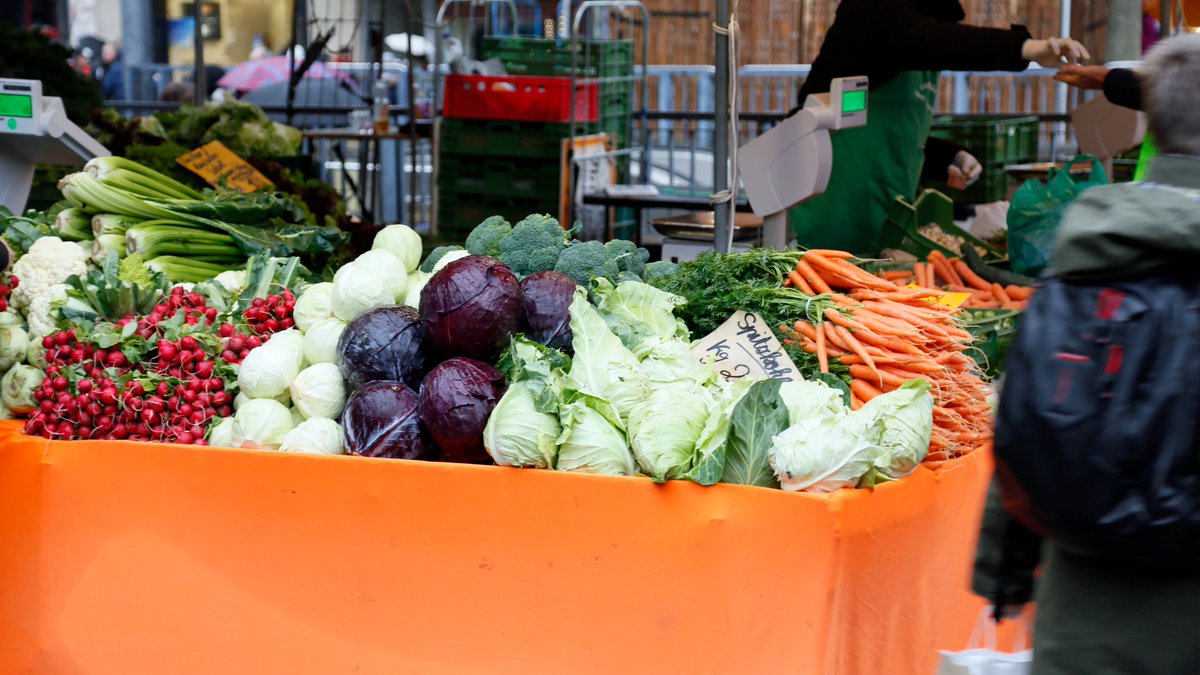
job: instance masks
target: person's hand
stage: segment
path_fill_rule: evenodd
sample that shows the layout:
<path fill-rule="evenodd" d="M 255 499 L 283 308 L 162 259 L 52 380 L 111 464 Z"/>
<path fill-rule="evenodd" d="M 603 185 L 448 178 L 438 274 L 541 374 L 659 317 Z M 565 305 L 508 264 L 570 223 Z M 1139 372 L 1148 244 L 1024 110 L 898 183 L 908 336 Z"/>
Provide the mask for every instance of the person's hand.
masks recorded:
<path fill-rule="evenodd" d="M 1109 68 L 1100 65 L 1086 66 L 1066 65 L 1061 68 L 1054 78 L 1071 86 L 1083 89 L 1096 90 L 1102 89 L 1105 78 L 1109 72 Z"/>
<path fill-rule="evenodd" d="M 1027 40 L 1022 47 L 1022 58 L 1035 62 L 1044 67 L 1051 68 L 1066 65 L 1075 65 L 1090 59 L 1090 55 L 1084 46 L 1075 40 L 1068 38 L 1050 38 L 1045 40 L 1033 39 Z"/>
<path fill-rule="evenodd" d="M 982 166 L 975 157 L 965 151 L 959 151 L 955 156 L 953 161 L 948 168 L 947 184 L 951 187 L 958 190 L 964 190 L 978 180 L 982 172 Z"/>

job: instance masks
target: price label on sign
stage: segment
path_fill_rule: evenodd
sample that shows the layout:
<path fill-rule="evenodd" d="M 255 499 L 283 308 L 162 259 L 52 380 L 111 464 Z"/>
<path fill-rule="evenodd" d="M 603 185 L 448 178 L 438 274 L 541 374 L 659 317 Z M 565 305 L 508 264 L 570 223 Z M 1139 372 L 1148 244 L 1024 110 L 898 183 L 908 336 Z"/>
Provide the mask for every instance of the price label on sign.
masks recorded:
<path fill-rule="evenodd" d="M 272 186 L 268 179 L 251 165 L 230 150 L 219 141 L 213 141 L 176 159 L 179 164 L 198 175 L 211 185 L 218 188 L 223 182 L 226 187 L 243 193 L 252 192 Z"/>
<path fill-rule="evenodd" d="M 971 293 L 955 292 L 945 292 L 939 297 L 930 298 L 929 302 L 946 306 L 952 308 L 958 308 L 969 299 L 972 295 Z M 907 286 L 907 288 L 918 289 L 922 287 L 914 283 Z"/>
<path fill-rule="evenodd" d="M 698 342 L 692 349 L 692 357 L 701 364 L 712 364 L 723 378 L 728 381 L 750 377 L 757 379 L 768 377 L 786 382 L 802 380 L 796 366 L 783 350 L 781 344 L 765 321 L 757 314 L 738 311 L 715 331 Z"/>

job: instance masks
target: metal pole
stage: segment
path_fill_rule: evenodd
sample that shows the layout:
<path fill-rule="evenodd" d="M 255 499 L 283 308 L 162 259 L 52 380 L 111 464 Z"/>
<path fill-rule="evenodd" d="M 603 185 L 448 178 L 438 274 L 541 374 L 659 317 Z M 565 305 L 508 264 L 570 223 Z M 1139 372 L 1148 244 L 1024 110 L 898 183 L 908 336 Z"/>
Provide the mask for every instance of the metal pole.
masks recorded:
<path fill-rule="evenodd" d="M 194 102 L 198 105 L 203 104 L 207 99 L 207 92 L 203 40 L 201 24 L 202 18 L 202 0 L 193 0 L 194 18 L 194 33 L 193 37 L 194 43 Z"/>
<path fill-rule="evenodd" d="M 729 151 L 728 144 L 729 108 L 728 110 L 729 44 L 728 35 L 720 30 L 715 31 L 714 118 L 714 174 L 713 189 L 714 193 L 727 189 L 729 177 L 728 157 Z M 728 253 L 728 233 L 732 224 L 730 216 L 732 209 L 724 208 L 724 204 L 714 207 L 714 233 L 716 250 L 721 253 Z M 716 0 L 716 26 L 720 29 L 727 29 L 729 18 L 729 0 Z"/>
<path fill-rule="evenodd" d="M 1060 7 L 1060 37 L 1071 37 L 1072 0 L 1062 0 Z M 1056 112 L 1063 114 L 1068 113 L 1068 98 L 1069 94 L 1067 85 L 1061 82 L 1056 84 L 1055 94 L 1056 104 Z M 1061 147 L 1065 144 L 1067 135 L 1066 123 L 1060 122 L 1055 126 L 1056 146 Z M 1058 159 L 1052 156 L 1051 161 Z"/>
<path fill-rule="evenodd" d="M 1159 39 L 1162 39 L 1171 35 L 1175 0 L 1161 0 L 1160 5 L 1160 16 Z"/>

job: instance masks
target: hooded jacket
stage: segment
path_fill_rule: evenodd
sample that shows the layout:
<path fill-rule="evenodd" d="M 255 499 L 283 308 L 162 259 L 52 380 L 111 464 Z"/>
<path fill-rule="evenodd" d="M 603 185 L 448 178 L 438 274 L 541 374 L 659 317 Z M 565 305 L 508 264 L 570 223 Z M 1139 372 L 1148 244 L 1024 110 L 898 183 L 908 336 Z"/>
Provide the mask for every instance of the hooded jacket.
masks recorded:
<path fill-rule="evenodd" d="M 1193 271 L 1200 256 L 1200 157 L 1165 155 L 1152 158 L 1145 183 L 1116 184 L 1093 188 L 1080 195 L 1065 213 L 1057 235 L 1052 262 L 1055 275 L 1067 280 L 1086 282 L 1123 279 L 1182 270 Z"/>
<path fill-rule="evenodd" d="M 974 570 L 973 591 L 997 605 L 1019 605 L 1034 599 L 1037 603 L 1033 675 L 1124 675 L 1132 672 L 1159 675 L 1191 675 L 1200 671 L 1200 645 L 1193 625 L 1178 618 L 1200 614 L 1200 574 L 1163 574 L 1111 568 L 1099 561 L 1072 555 L 1044 542 L 1005 512 L 994 484 L 987 499 Z M 1082 193 L 1063 215 L 1052 258 L 1052 272 L 1061 279 L 1093 283 L 1180 272 L 1198 275 L 1196 260 L 1200 253 L 1200 157 L 1165 155 L 1152 158 L 1146 183 L 1099 186 Z M 1043 559 L 1047 561 L 1035 589 L 1034 570 Z"/>

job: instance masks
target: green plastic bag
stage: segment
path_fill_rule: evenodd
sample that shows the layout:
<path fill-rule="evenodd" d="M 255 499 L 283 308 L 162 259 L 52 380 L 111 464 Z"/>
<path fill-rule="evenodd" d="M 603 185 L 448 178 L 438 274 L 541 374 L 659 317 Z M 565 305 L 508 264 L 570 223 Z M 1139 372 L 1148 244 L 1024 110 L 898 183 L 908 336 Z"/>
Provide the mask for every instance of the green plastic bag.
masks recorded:
<path fill-rule="evenodd" d="M 1049 263 L 1059 223 L 1065 210 L 1078 195 L 1091 187 L 1107 184 L 1108 180 L 1098 159 L 1087 154 L 1076 157 L 1062 169 L 1051 169 L 1045 182 L 1035 179 L 1028 180 L 1019 187 L 1011 202 L 1007 217 L 1008 227 L 1008 245 L 1010 264 L 1014 272 L 1028 276 L 1038 276 Z M 1088 180 L 1075 180 L 1070 173 L 1070 168 L 1078 162 L 1092 161 L 1092 169 Z"/>

